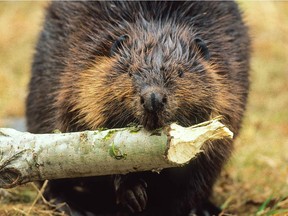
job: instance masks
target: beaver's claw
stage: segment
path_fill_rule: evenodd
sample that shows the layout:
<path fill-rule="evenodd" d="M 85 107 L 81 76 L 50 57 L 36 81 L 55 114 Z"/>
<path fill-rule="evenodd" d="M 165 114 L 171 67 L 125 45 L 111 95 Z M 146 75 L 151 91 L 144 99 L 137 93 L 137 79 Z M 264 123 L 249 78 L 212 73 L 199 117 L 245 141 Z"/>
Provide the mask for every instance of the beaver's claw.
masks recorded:
<path fill-rule="evenodd" d="M 146 208 L 147 202 L 147 195 L 146 191 L 147 185 L 145 181 L 141 179 L 133 179 L 131 180 L 127 179 L 122 182 L 121 183 L 116 191 L 117 203 L 118 203 L 126 207 L 133 213 L 137 212 L 141 212 Z"/>

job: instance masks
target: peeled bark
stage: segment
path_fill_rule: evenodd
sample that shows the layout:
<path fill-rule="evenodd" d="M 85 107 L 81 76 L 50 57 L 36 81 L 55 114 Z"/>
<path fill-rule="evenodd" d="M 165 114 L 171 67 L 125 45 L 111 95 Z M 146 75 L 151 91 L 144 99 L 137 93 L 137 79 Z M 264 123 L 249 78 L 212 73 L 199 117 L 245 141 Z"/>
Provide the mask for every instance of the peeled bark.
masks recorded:
<path fill-rule="evenodd" d="M 50 179 L 70 178 L 116 174 L 123 174 L 131 172 L 144 171 L 150 170 L 159 171 L 164 168 L 179 166 L 183 166 L 202 151 L 201 146 L 208 140 L 220 139 L 233 137 L 233 133 L 227 128 L 216 117 L 216 119 L 186 128 L 180 126 L 174 123 L 162 130 L 150 132 L 138 127 L 132 127 L 116 129 L 67 133 L 41 134 L 33 134 L 26 132 L 20 132 L 13 129 L 4 128 L 0 129 L 0 188 L 9 188 L 32 181 Z"/>

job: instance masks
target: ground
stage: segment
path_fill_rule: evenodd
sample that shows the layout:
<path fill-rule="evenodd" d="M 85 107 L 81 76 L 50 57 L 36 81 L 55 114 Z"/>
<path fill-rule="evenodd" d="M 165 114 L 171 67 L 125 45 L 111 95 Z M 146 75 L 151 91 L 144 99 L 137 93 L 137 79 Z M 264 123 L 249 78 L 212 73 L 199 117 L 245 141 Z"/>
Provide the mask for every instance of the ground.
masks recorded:
<path fill-rule="evenodd" d="M 287 152 L 288 146 L 288 63 L 287 59 L 288 53 L 288 2 L 258 1 L 239 1 L 240 5 L 244 13 L 246 22 L 250 27 L 250 32 L 253 43 L 253 48 L 251 68 L 251 92 L 241 134 L 237 139 L 233 156 L 231 160 L 227 165 L 215 187 L 215 192 L 213 199 L 223 210 L 223 215 L 288 215 L 288 156 Z M 0 2 L 0 127 L 7 126 L 7 120 L 23 117 L 24 111 L 27 86 L 33 51 L 43 19 L 44 9 L 46 2 Z M 30 184 L 8 190 L 0 189 L 0 215 L 56 215 L 52 211 L 48 210 L 47 205 L 42 204 L 43 200 L 34 184 Z M 19 126 L 16 120 L 15 128 Z"/>

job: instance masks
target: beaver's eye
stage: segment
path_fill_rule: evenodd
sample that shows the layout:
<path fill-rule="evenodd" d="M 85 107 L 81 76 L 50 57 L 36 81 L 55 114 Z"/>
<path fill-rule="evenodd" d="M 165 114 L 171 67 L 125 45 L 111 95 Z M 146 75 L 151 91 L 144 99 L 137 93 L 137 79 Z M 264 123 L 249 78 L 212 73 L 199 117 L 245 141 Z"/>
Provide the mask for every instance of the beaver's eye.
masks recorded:
<path fill-rule="evenodd" d="M 115 53 L 118 53 L 120 48 L 123 46 L 124 42 L 128 40 L 129 38 L 129 36 L 127 35 L 123 35 L 119 37 L 114 43 L 111 48 L 110 52 L 110 56 L 113 56 L 117 54 Z"/>
<path fill-rule="evenodd" d="M 184 71 L 180 69 L 179 71 L 178 69 L 178 75 L 181 79 L 184 75 Z"/>
<path fill-rule="evenodd" d="M 205 42 L 200 38 L 195 38 L 195 42 L 199 50 L 199 52 L 201 55 L 205 60 L 209 60 L 210 58 L 210 53 L 208 48 Z"/>

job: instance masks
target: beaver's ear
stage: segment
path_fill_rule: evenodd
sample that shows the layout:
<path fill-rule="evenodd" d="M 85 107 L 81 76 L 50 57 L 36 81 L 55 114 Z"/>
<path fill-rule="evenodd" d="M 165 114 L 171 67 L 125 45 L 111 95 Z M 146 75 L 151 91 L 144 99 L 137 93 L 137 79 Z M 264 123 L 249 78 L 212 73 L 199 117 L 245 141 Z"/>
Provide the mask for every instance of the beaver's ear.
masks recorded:
<path fill-rule="evenodd" d="M 113 44 L 110 51 L 110 56 L 113 56 L 118 53 L 120 48 L 122 47 L 124 42 L 127 40 L 128 40 L 129 36 L 127 35 L 123 35 L 119 37 Z"/>
<path fill-rule="evenodd" d="M 194 43 L 195 41 L 196 45 L 198 48 L 200 52 L 200 53 L 205 60 L 209 60 L 210 58 L 210 53 L 208 48 L 205 42 L 200 38 L 195 38 Z"/>

